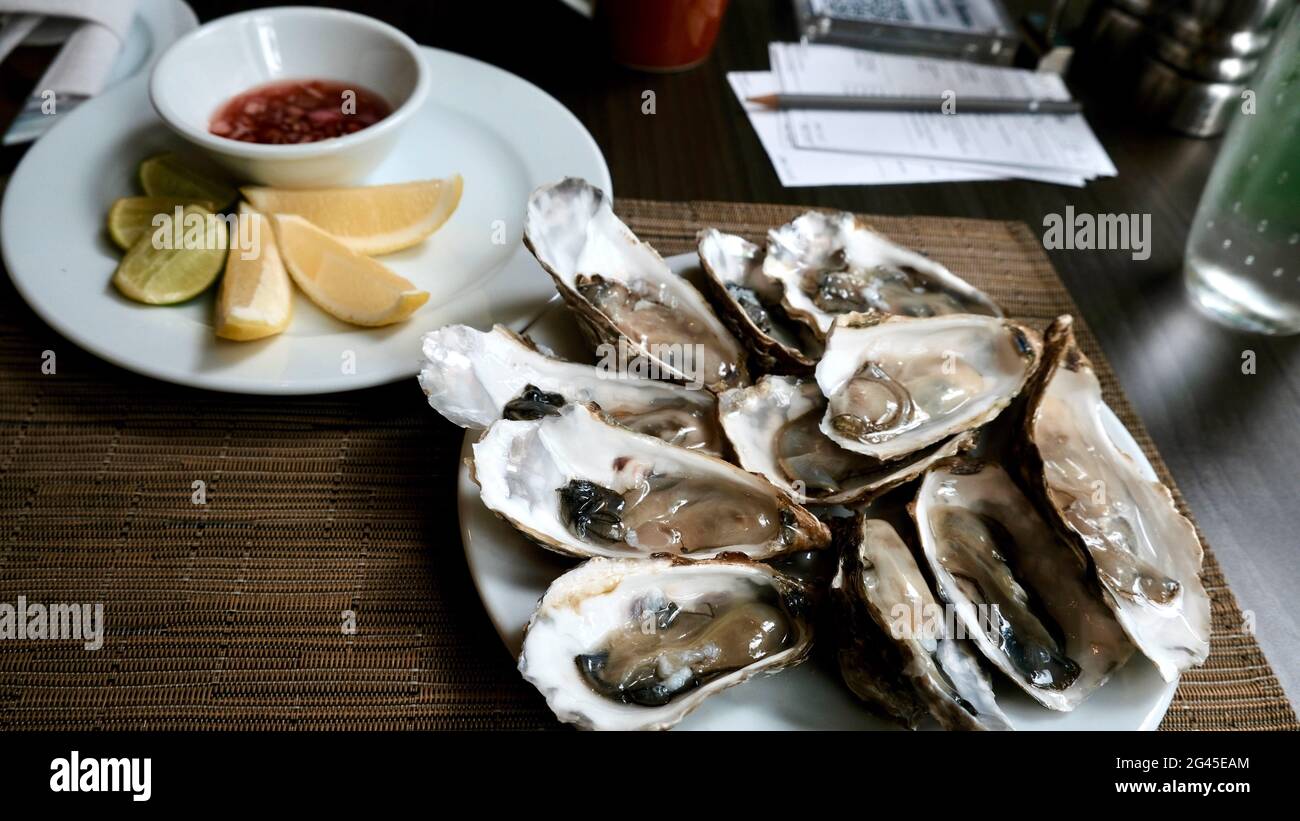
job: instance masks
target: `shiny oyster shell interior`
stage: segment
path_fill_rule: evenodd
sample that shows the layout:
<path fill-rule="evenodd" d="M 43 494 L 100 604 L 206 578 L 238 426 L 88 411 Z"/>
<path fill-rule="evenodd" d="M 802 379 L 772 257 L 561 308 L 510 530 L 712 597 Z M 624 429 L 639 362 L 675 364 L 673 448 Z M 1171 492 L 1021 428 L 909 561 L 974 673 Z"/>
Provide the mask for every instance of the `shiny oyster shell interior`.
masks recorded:
<path fill-rule="evenodd" d="M 653 435 L 670 443 L 716 455 L 721 453 L 723 441 L 716 415 L 716 401 L 711 393 L 661 381 L 627 378 L 587 365 L 565 361 L 542 353 L 528 340 L 499 325 L 487 333 L 461 325 L 450 325 L 425 335 L 422 341 L 424 363 L 418 380 L 432 407 L 452 422 L 467 428 L 486 428 L 498 419 L 526 420 L 557 414 L 564 404 L 594 402 L 608 415 L 631 430 Z"/>
<path fill-rule="evenodd" d="M 655 250 L 638 239 L 613 212 L 608 196 L 582 179 L 570 178 L 539 188 L 529 197 L 523 241 L 548 273 L 594 344 L 619 344 L 621 338 L 636 353 L 663 371 L 663 377 L 707 386 L 719 390 L 748 382 L 744 350 L 692 284 L 672 271 Z"/>
<path fill-rule="evenodd" d="M 847 504 L 863 502 L 921 474 L 931 463 L 972 447 L 975 438 L 972 432 L 960 434 L 893 462 L 884 462 L 840 447 L 823 433 L 820 426 L 827 403 L 816 383 L 810 379 L 771 375 L 762 377 L 755 385 L 728 390 L 718 396 L 718 410 L 725 435 L 741 467 L 760 474 L 802 503 Z"/>
<path fill-rule="evenodd" d="M 1210 604 L 1200 580 L 1202 546 L 1165 487 L 1150 479 L 1108 438 L 1100 387 L 1061 319 L 1050 329 L 1047 356 L 1038 333 L 1003 317 L 990 298 L 934 261 L 889 241 L 849 214 L 809 213 L 769 233 L 767 248 L 710 228 L 697 237 L 702 271 L 683 278 L 615 216 L 607 195 L 580 179 L 539 188 L 528 200 L 524 241 L 556 285 L 598 359 L 616 350 L 653 366 L 643 380 L 556 358 L 503 327 L 484 332 L 456 325 L 426 335 L 420 382 L 432 406 L 457 425 L 484 430 L 469 459 L 484 505 L 541 546 L 586 561 L 553 581 L 529 623 L 518 667 L 561 720 L 596 730 L 671 728 L 711 693 L 804 660 L 812 642 L 811 603 L 829 592 L 830 609 L 820 614 L 845 683 L 871 709 L 913 729 L 931 718 L 949 730 L 1013 729 L 1002 707 L 1022 692 L 1052 711 L 1074 710 L 1141 649 L 1168 680 L 1207 657 Z M 1003 412 L 1025 394 L 1024 417 Z M 1008 684 L 1000 706 L 993 687 L 1005 675 Z M 747 364 L 762 376 L 750 385 Z"/>
<path fill-rule="evenodd" d="M 854 687 L 865 656 L 883 652 L 867 645 L 874 642 L 888 644 L 895 672 L 911 689 L 917 703 L 946 729 L 973 730 L 1011 730 L 1012 725 L 997 703 L 991 683 L 972 644 L 949 633 L 944 612 L 905 541 L 887 520 L 855 517 L 851 539 L 841 557 L 840 585 L 846 604 L 845 621 L 860 628 L 852 634 L 857 639 L 839 650 L 840 665 L 845 679 L 860 697 L 873 698 L 876 688 Z M 922 714 L 896 714 L 903 724 L 915 728 Z"/>
<path fill-rule="evenodd" d="M 1003 469 L 990 463 L 958 458 L 939 463 L 924 476 L 912 508 L 923 553 L 943 599 L 955 606 L 957 618 L 988 660 L 1037 701 L 1054 710 L 1072 711 L 1125 663 L 1135 649 L 1103 601 L 1085 559 L 1053 531 Z"/>
<path fill-rule="evenodd" d="M 896 459 L 992 420 L 1018 395 L 1038 361 L 1041 345 L 1036 332 L 1002 318 L 960 314 L 921 319 L 850 313 L 837 319 L 815 373 L 817 382 L 828 403 L 820 429 L 839 446 L 884 461 Z"/>
<path fill-rule="evenodd" d="M 724 321 L 747 346 L 756 362 L 767 372 L 802 374 L 811 373 L 823 347 L 805 323 L 790 321 L 782 306 L 783 289 L 780 283 L 766 276 L 762 271 L 765 252 L 761 247 L 737 235 L 727 234 L 714 229 L 707 229 L 699 233 L 697 246 L 707 290 Z"/>
<path fill-rule="evenodd" d="M 794 318 L 806 323 L 824 338 L 837 315 L 873 311 L 911 317 L 927 317 L 961 313 L 1001 316 L 999 307 L 987 296 L 937 262 L 889 241 L 851 213 L 808 212 L 786 225 L 770 231 L 763 272 L 783 285 L 785 310 Z"/>
<path fill-rule="evenodd" d="M 774 672 L 804 660 L 812 643 L 807 600 L 803 588 L 766 566 L 737 556 L 702 561 L 668 558 L 633 560 L 593 558 L 555 580 L 541 600 L 528 625 L 517 668 L 541 692 L 558 718 L 583 728 L 606 730 L 661 729 L 672 727 L 709 696 L 759 674 Z"/>
<path fill-rule="evenodd" d="M 723 460 L 675 446 L 612 423 L 586 405 L 567 405 L 557 414 L 526 421 L 500 420 L 473 447 L 474 470 L 484 504 L 538 542 L 556 551 L 579 556 L 646 557 L 660 552 L 702 558 L 735 551 L 757 559 L 826 546 L 831 536 L 823 523 L 770 483 Z"/>
<path fill-rule="evenodd" d="M 1203 662 L 1208 657 L 1211 623 L 1209 598 L 1200 578 L 1204 551 L 1193 524 L 1177 510 L 1170 491 L 1158 481 L 1142 475 L 1135 462 L 1117 447 L 1106 428 L 1104 403 L 1098 378 L 1074 341 L 1070 316 L 1062 317 L 1049 328 L 1045 369 L 1030 397 L 1025 431 L 1034 458 L 1025 461 L 1028 482 L 1042 490 L 1048 508 L 1076 545 L 1090 556 L 1109 605 L 1139 649 L 1154 662 L 1164 679 L 1173 681 L 1180 671 Z"/>

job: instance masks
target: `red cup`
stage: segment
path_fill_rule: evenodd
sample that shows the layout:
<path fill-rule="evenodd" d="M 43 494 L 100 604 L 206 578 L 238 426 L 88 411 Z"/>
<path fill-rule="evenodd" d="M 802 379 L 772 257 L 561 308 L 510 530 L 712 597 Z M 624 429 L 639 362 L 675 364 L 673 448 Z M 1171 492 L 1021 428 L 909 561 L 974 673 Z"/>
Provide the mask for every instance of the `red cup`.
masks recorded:
<path fill-rule="evenodd" d="M 660 72 L 682 71 L 698 65 L 707 58 L 716 40 L 727 5 L 727 0 L 595 0 L 595 15 L 610 40 L 614 60 L 626 66 L 643 71 Z"/>

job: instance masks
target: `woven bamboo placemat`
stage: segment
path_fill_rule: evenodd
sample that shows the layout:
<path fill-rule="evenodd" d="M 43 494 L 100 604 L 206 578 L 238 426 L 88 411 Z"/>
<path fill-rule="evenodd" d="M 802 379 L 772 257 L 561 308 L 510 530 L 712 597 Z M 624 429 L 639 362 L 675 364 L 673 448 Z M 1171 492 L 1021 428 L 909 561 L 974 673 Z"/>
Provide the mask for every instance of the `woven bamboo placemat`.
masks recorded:
<path fill-rule="evenodd" d="M 538 695 L 518 677 L 476 598 L 463 558 L 454 503 L 461 432 L 429 409 L 414 381 L 356 393 L 306 398 L 235 397 L 167 385 L 116 369 L 61 339 L 30 312 L 5 278 L 0 287 L 0 602 L 103 602 L 107 627 L 104 648 L 91 652 L 74 642 L 0 641 L 0 729 L 263 729 L 544 728 L 556 726 Z M 881 231 L 942 261 L 993 296 L 1010 314 L 1038 326 L 1074 307 L 1032 233 L 1019 223 L 921 218 L 874 218 Z M 1205 581 L 1214 601 L 1212 651 L 1207 665 L 1185 676 L 1162 729 L 1297 729 L 1295 715 L 1243 618 L 1211 552 L 1206 554 Z M 696 230 L 709 225 L 757 238 L 801 209 L 774 206 L 620 200 L 617 209 L 636 232 L 666 255 L 692 250 Z M 1167 469 L 1121 392 L 1091 332 L 1083 325 L 1079 340 L 1096 366 L 1108 399 L 1167 482 Z M 42 373 L 43 352 L 56 352 L 57 373 Z M 194 481 L 205 482 L 206 504 L 193 504 Z M 356 634 L 343 631 L 344 611 L 355 612 Z"/>

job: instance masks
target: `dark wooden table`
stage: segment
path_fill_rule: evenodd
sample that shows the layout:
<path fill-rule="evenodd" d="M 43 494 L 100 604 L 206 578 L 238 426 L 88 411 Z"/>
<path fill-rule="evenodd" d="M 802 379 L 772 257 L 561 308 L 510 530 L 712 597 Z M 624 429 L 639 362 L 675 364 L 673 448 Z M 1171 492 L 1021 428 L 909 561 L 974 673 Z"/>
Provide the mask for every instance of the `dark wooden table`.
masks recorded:
<path fill-rule="evenodd" d="M 1089 119 L 1119 170 L 1119 175 L 1078 189 L 1018 181 L 783 189 L 724 78 L 727 71 L 767 69 L 767 43 L 794 38 L 795 28 L 788 0 L 734 0 L 714 55 L 700 69 L 677 75 L 646 75 L 615 67 L 607 60 L 595 27 L 557 2 L 490 4 L 428 0 L 364 3 L 354 1 L 322 4 L 352 7 L 396 24 L 421 43 L 460 52 L 501 66 L 532 81 L 562 101 L 589 129 L 607 157 L 616 195 L 674 200 L 700 199 L 795 203 L 873 213 L 966 216 L 1020 220 L 1040 232 L 1045 215 L 1065 212 L 1150 214 L 1153 236 L 1150 259 L 1138 262 L 1126 251 L 1048 251 L 1173 472 L 1215 550 L 1244 610 L 1253 611 L 1260 642 L 1292 699 L 1300 690 L 1300 625 L 1290 605 L 1300 585 L 1300 490 L 1295 462 L 1300 453 L 1300 338 L 1274 339 L 1232 333 L 1200 316 L 1183 295 L 1180 271 L 1183 243 L 1218 142 L 1184 138 L 1144 125 L 1118 103 L 1123 90 L 1083 95 Z M 275 2 L 189 0 L 202 20 Z M 642 93 L 656 92 L 656 114 L 641 113 Z M 1256 352 L 1256 374 L 1242 374 L 1243 352 Z M 11 170 L 19 152 L 7 150 L 2 165 Z M 0 84 L 8 97 L 12 78 Z"/>

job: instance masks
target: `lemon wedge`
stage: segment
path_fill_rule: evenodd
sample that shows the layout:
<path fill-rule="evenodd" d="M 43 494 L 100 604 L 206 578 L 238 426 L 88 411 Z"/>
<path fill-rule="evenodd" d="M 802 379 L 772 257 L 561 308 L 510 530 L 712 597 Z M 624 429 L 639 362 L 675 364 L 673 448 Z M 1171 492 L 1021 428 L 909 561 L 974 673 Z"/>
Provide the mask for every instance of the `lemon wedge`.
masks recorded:
<path fill-rule="evenodd" d="M 110 238 L 124 251 L 128 250 L 143 236 L 154 231 L 153 221 L 155 216 L 159 214 L 173 215 L 177 207 L 183 208 L 191 203 L 210 211 L 217 211 L 217 205 L 210 201 L 194 202 L 188 199 L 169 197 L 134 196 L 117 199 L 108 211 L 107 228 Z"/>
<path fill-rule="evenodd" d="M 142 188 L 149 197 L 172 197 L 195 201 L 208 201 L 216 204 L 215 210 L 223 209 L 233 201 L 237 194 L 234 188 L 222 180 L 188 165 L 177 154 L 167 153 L 148 158 L 141 163 L 138 173 Z"/>
<path fill-rule="evenodd" d="M 376 255 L 394 252 L 420 243 L 443 225 L 457 208 L 462 192 L 462 179 L 458 174 L 444 180 L 436 179 L 397 184 L 349 188 L 306 190 L 291 190 L 260 187 L 243 187 L 240 191 L 252 206 L 266 214 L 293 214 L 304 218 L 333 236 L 346 247 L 360 254 Z"/>
<path fill-rule="evenodd" d="M 297 215 L 273 215 L 272 219 L 281 255 L 294 283 L 319 307 L 343 321 L 362 326 L 381 326 L 403 321 L 428 300 L 429 294 L 375 260 L 351 250 L 325 231 Z"/>
<path fill-rule="evenodd" d="M 254 248 L 241 248 L 232 242 L 217 299 L 215 329 L 216 336 L 237 341 L 255 340 L 278 334 L 288 326 L 292 312 L 292 287 L 281 258 L 269 220 L 242 202 L 239 211 L 241 220 L 252 220 L 251 236 L 257 238 Z"/>
<path fill-rule="evenodd" d="M 226 240 L 222 234 L 228 230 L 224 221 L 216 220 L 208 229 L 199 247 L 156 247 L 152 232 L 141 236 L 125 255 L 114 274 L 113 283 L 122 294 L 138 302 L 158 305 L 178 303 L 190 299 L 209 287 L 221 272 L 226 253 Z M 205 219 L 213 217 L 212 213 L 201 207 L 192 204 L 184 207 L 183 216 L 185 221 L 196 215 Z"/>

